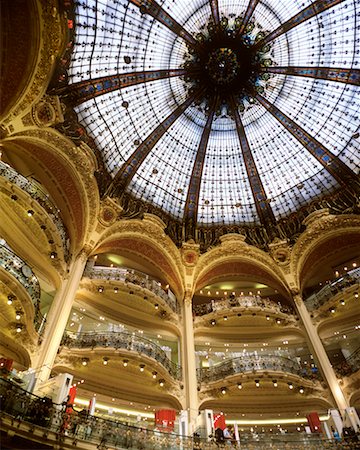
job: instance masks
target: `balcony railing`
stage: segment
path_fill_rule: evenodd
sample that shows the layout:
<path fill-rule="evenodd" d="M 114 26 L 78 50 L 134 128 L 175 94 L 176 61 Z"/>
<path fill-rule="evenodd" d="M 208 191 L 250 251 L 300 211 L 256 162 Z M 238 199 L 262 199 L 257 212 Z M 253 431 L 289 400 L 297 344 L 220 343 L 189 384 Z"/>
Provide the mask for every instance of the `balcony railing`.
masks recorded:
<path fill-rule="evenodd" d="M 69 240 L 67 232 L 59 213 L 57 206 L 52 201 L 47 193 L 43 191 L 42 187 L 37 183 L 21 175 L 13 168 L 1 161 L 0 162 L 0 176 L 5 178 L 12 183 L 16 185 L 32 197 L 46 211 L 57 228 L 62 242 L 65 260 L 68 260 L 69 254 Z"/>
<path fill-rule="evenodd" d="M 303 378 L 312 379 L 319 379 L 319 374 L 316 368 L 311 368 L 307 366 L 302 366 L 297 360 L 277 355 L 266 355 L 248 354 L 241 357 L 230 359 L 220 364 L 211 367 L 201 368 L 197 368 L 197 376 L 198 382 L 210 382 L 219 380 L 231 375 L 247 373 L 247 372 L 268 371 L 276 371 L 295 374 Z"/>
<path fill-rule="evenodd" d="M 41 294 L 39 281 L 32 271 L 21 258 L 14 253 L 6 244 L 0 244 L 0 265 L 5 271 L 18 280 L 19 283 L 25 288 L 29 295 L 34 306 L 34 327 L 37 332 L 42 333 L 46 320 L 40 311 L 40 296 Z M 24 273 L 23 267 L 26 267 L 27 272 Z"/>
<path fill-rule="evenodd" d="M 258 308 L 271 311 L 275 313 L 293 314 L 293 310 L 289 307 L 278 303 L 276 303 L 268 298 L 264 298 L 259 296 L 240 296 L 236 297 L 231 297 L 223 299 L 219 299 L 213 300 L 209 303 L 197 305 L 193 305 L 193 311 L 196 316 L 200 316 L 212 313 L 213 312 L 220 311 L 233 308 Z"/>
<path fill-rule="evenodd" d="M 333 366 L 333 367 L 336 372 L 340 377 L 349 376 L 356 372 L 360 369 L 360 347 L 356 350 L 345 360 Z"/>
<path fill-rule="evenodd" d="M 48 398 L 41 398 L 34 395 L 5 380 L 0 378 L 1 420 L 3 429 L 16 427 L 16 434 L 28 440 L 39 441 L 39 437 L 51 445 L 52 442 L 61 447 L 94 448 L 102 449 L 111 448 L 125 448 L 147 450 L 184 450 L 188 449 L 209 450 L 236 448 L 242 448 L 244 443 L 247 448 L 255 448 L 261 450 L 272 448 L 279 450 L 290 449 L 294 450 L 321 449 L 336 449 L 349 448 L 348 443 L 343 447 L 318 435 L 296 434 L 288 433 L 284 435 L 274 433 L 273 435 L 265 434 L 250 435 L 244 434 L 244 440 L 240 435 L 240 442 L 215 442 L 214 437 L 195 435 L 191 437 L 182 436 L 172 432 L 162 432 L 147 424 L 140 427 L 131 426 L 120 420 L 108 420 L 95 416 L 89 415 L 86 410 L 78 411 L 69 404 L 55 404 Z"/>
<path fill-rule="evenodd" d="M 174 379 L 181 380 L 182 376 L 182 372 L 181 367 L 169 359 L 165 351 L 151 340 L 137 336 L 130 333 L 122 332 L 96 333 L 91 332 L 87 333 L 82 333 L 75 335 L 65 332 L 62 342 L 63 345 L 69 348 L 80 348 L 78 349 L 88 348 L 92 349 L 102 347 L 106 348 L 123 349 L 143 354 L 155 360 L 163 366 Z"/>
<path fill-rule="evenodd" d="M 346 288 L 360 283 L 360 268 L 356 268 L 348 272 L 344 275 L 338 278 L 330 284 L 329 284 L 324 287 L 318 292 L 312 295 L 305 300 L 305 304 L 310 311 L 316 310 L 337 294 Z"/>
<path fill-rule="evenodd" d="M 148 275 L 136 270 L 125 268 L 114 268 L 94 266 L 88 263 L 83 276 L 93 279 L 97 279 L 115 281 L 120 281 L 126 283 L 132 283 L 148 290 L 163 300 L 175 313 L 179 313 L 179 306 L 175 296 L 171 291 L 167 291 L 162 288 L 158 281 L 152 278 Z"/>

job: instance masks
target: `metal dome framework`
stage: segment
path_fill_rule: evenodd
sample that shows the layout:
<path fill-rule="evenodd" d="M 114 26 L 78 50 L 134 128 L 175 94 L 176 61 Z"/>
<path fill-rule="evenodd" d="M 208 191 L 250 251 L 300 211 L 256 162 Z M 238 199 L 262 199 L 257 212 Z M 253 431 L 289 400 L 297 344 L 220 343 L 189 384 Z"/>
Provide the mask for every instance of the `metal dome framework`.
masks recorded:
<path fill-rule="evenodd" d="M 260 245 L 276 237 L 288 236 L 288 230 L 281 226 L 291 215 L 327 198 L 327 205 L 338 204 L 344 210 L 352 206 L 359 189 L 357 172 L 360 164 L 359 139 L 359 31 L 356 26 L 360 11 L 360 0 L 295 1 L 249 0 L 182 0 L 157 2 L 152 0 L 87 0 L 74 4 L 74 23 L 67 54 L 59 66 L 67 72 L 61 77 L 57 71 L 55 91 L 76 116 L 101 161 L 99 183 L 101 192 L 119 198 L 129 215 L 145 210 L 159 213 L 168 225 L 169 234 L 178 243 L 190 239 L 200 240 L 205 247 L 214 243 L 220 234 L 231 231 L 253 234 L 251 242 Z M 244 70 L 251 58 L 257 67 Z M 293 234 L 306 213 L 299 214 Z M 220 83 L 224 73 L 231 74 Z"/>

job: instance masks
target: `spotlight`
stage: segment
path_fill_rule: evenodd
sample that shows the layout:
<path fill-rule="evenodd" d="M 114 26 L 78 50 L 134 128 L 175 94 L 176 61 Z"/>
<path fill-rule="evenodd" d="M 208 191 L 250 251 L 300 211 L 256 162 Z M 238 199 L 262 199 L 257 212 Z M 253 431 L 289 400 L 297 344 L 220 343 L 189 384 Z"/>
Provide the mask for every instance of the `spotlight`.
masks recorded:
<path fill-rule="evenodd" d="M 281 319 L 277 318 L 276 321 L 277 324 L 281 324 Z"/>
<path fill-rule="evenodd" d="M 50 253 L 50 257 L 51 259 L 55 259 L 57 257 L 57 253 L 53 251 L 53 252 Z"/>
<path fill-rule="evenodd" d="M 143 372 L 144 372 L 145 366 L 145 364 L 140 364 L 139 367 L 140 371 Z"/>
<path fill-rule="evenodd" d="M 7 303 L 8 305 L 12 305 L 13 302 L 16 298 L 14 295 L 10 294 L 9 293 Z"/>
<path fill-rule="evenodd" d="M 224 396 L 226 394 L 227 390 L 227 388 L 226 387 L 222 387 L 221 390 L 221 392 Z"/>
<path fill-rule="evenodd" d="M 238 383 L 237 387 L 238 385 L 238 389 L 240 389 L 241 391 L 242 387 L 242 383 Z"/>
<path fill-rule="evenodd" d="M 340 304 L 344 306 L 345 305 L 345 301 L 343 298 L 341 301 L 340 299 Z"/>
<path fill-rule="evenodd" d="M 229 317 L 225 316 L 223 317 L 224 321 L 227 321 L 229 319 L 227 318 Z"/>
<path fill-rule="evenodd" d="M 291 382 L 287 384 L 289 385 L 288 386 L 291 391 L 293 388 L 293 384 Z"/>
<path fill-rule="evenodd" d="M 260 381 L 259 380 L 255 380 L 255 386 L 258 387 L 260 386 Z"/>
<path fill-rule="evenodd" d="M 210 322 L 211 325 L 214 326 L 216 325 L 216 320 L 214 319 L 213 318 Z"/>
<path fill-rule="evenodd" d="M 163 387 L 165 383 L 165 381 L 166 380 L 163 379 L 159 380 L 159 383 L 160 387 Z"/>
<path fill-rule="evenodd" d="M 83 366 L 87 366 L 87 365 L 89 361 L 89 359 L 87 358 L 83 358 L 82 360 L 82 364 Z"/>
<path fill-rule="evenodd" d="M 160 307 L 158 306 L 160 305 L 156 304 L 154 306 L 156 310 Z"/>
<path fill-rule="evenodd" d="M 30 217 L 34 215 L 34 211 L 32 210 L 28 210 L 27 213 L 28 216 Z"/>
<path fill-rule="evenodd" d="M 273 385 L 274 387 L 278 387 L 278 385 L 277 380 L 273 380 Z"/>
<path fill-rule="evenodd" d="M 268 320 L 270 320 L 270 316 L 268 315 L 266 315 L 266 320 L 270 321 Z"/>
<path fill-rule="evenodd" d="M 304 388 L 302 387 L 299 388 L 299 393 L 302 394 L 304 393 Z"/>
<path fill-rule="evenodd" d="M 23 328 L 23 325 L 21 324 L 17 324 L 16 327 L 16 332 L 18 333 L 22 332 Z"/>
<path fill-rule="evenodd" d="M 114 293 L 117 294 L 119 289 L 116 287 L 114 289 Z"/>
<path fill-rule="evenodd" d="M 157 372 L 155 371 L 152 372 L 152 377 L 155 379 L 157 376 Z"/>
<path fill-rule="evenodd" d="M 103 365 L 107 365 L 109 360 L 108 358 L 104 357 L 103 360 Z"/>
<path fill-rule="evenodd" d="M 99 286 L 98 288 L 98 292 L 101 293 L 104 291 L 104 287 L 103 286 Z"/>
<path fill-rule="evenodd" d="M 329 310 L 331 314 L 332 312 L 332 314 L 336 312 L 336 308 L 335 307 L 331 307 Z"/>
<path fill-rule="evenodd" d="M 22 315 L 22 311 L 16 311 L 16 315 L 15 316 L 16 320 L 20 320 Z"/>
<path fill-rule="evenodd" d="M 359 296 L 358 292 L 355 292 L 354 295 L 355 298 L 358 298 Z"/>
<path fill-rule="evenodd" d="M 123 366 L 126 367 L 128 366 L 128 362 L 130 362 L 126 359 L 124 359 L 123 362 Z"/>

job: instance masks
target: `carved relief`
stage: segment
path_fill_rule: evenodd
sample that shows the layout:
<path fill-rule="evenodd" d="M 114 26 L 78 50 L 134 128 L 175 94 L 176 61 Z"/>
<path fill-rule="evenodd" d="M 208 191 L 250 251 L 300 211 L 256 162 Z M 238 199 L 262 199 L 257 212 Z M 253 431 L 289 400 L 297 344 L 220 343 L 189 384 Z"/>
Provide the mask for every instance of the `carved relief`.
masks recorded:
<path fill-rule="evenodd" d="M 122 208 L 117 202 L 117 201 L 109 197 L 107 197 L 102 201 L 101 205 L 100 210 L 99 220 L 101 224 L 107 227 L 113 225 L 121 213 L 123 209 Z"/>
<path fill-rule="evenodd" d="M 40 127 L 52 126 L 59 123 L 63 122 L 64 118 L 62 112 L 59 99 L 57 96 L 44 96 L 41 101 L 34 105 L 32 109 L 32 113 L 33 121 Z"/>

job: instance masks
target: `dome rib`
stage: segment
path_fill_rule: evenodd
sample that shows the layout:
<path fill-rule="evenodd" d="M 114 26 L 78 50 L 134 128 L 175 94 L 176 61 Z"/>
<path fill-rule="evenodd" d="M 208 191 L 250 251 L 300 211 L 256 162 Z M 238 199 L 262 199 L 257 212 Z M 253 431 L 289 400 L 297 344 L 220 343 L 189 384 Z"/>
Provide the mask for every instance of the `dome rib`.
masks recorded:
<path fill-rule="evenodd" d="M 291 66 L 289 67 L 268 67 L 267 72 L 278 74 L 295 76 L 311 78 L 350 84 L 358 86 L 360 83 L 360 69 L 332 68 L 334 67 L 299 67 Z"/>
<path fill-rule="evenodd" d="M 250 0 L 247 8 L 245 13 L 241 24 L 237 32 L 237 35 L 241 35 L 244 31 L 246 27 L 246 26 L 251 18 L 257 5 L 259 2 L 259 0 Z"/>
<path fill-rule="evenodd" d="M 192 94 L 181 104 L 161 123 L 155 129 L 137 148 L 123 165 L 117 173 L 109 189 L 108 195 L 121 196 L 138 170 L 140 166 L 158 142 L 173 124 L 194 101 L 201 95 L 202 91 L 200 88 L 199 90 Z"/>
<path fill-rule="evenodd" d="M 316 0 L 315 2 L 302 10 L 269 34 L 262 39 L 255 45 L 255 49 L 258 49 L 277 38 L 283 34 L 296 27 L 302 23 L 314 17 L 332 7 L 340 3 L 345 0 Z"/>
<path fill-rule="evenodd" d="M 341 186 L 349 184 L 356 186 L 359 190 L 357 177 L 353 171 L 330 151 L 302 128 L 292 120 L 273 104 L 258 93 L 255 97 L 259 102 L 274 118 L 280 122 L 283 127 L 293 135 L 314 158 L 339 182 Z"/>
<path fill-rule="evenodd" d="M 149 14 L 156 20 L 165 26 L 177 35 L 185 40 L 187 44 L 191 46 L 196 44 L 195 38 L 183 27 L 164 10 L 156 1 L 152 0 L 146 0 L 146 2 L 139 0 L 129 0 L 130 2 L 139 7 L 142 14 Z"/>
<path fill-rule="evenodd" d="M 218 98 L 215 96 L 210 107 L 207 120 L 204 128 L 198 148 L 190 180 L 184 211 L 184 219 L 186 227 L 186 240 L 195 239 L 195 229 L 197 221 L 197 217 L 199 202 L 199 196 L 204 162 L 210 134 L 215 113 L 218 103 Z"/>
<path fill-rule="evenodd" d="M 246 135 L 245 130 L 236 105 L 235 99 L 232 96 L 231 103 L 232 111 L 234 115 L 236 126 L 238 136 L 243 157 L 255 204 L 258 215 L 262 224 L 266 228 L 270 228 L 271 224 L 275 224 L 276 220 L 268 199 L 265 190 L 258 172 L 256 164 L 248 141 Z"/>
<path fill-rule="evenodd" d="M 170 69 L 166 70 L 159 70 L 136 72 L 132 72 L 96 78 L 71 84 L 69 87 L 59 89 L 54 91 L 54 93 L 60 95 L 64 92 L 64 98 L 66 98 L 72 106 L 77 106 L 86 101 L 113 91 L 121 89 L 139 84 L 173 77 L 182 76 L 187 72 L 183 69 Z"/>

